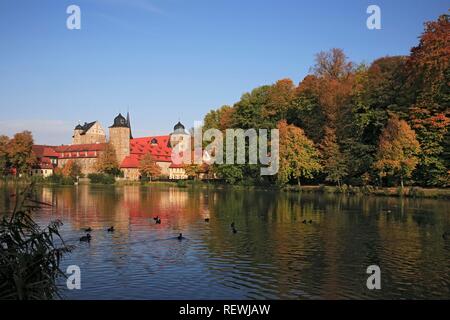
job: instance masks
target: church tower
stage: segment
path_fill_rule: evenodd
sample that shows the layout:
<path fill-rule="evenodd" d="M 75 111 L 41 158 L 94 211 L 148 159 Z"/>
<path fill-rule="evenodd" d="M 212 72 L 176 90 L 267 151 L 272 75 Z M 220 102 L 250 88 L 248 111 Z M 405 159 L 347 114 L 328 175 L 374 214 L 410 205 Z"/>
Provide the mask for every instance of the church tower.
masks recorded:
<path fill-rule="evenodd" d="M 186 133 L 184 125 L 179 122 L 174 126 L 174 130 L 170 135 L 170 145 L 173 149 L 176 145 L 180 144 L 179 148 L 181 149 L 179 150 L 186 150 L 189 146 L 191 136 L 187 133 Z"/>
<path fill-rule="evenodd" d="M 74 145 L 81 144 L 81 135 L 83 131 L 83 127 L 80 124 L 75 127 L 73 136 L 72 137 L 72 144 Z"/>
<path fill-rule="evenodd" d="M 109 127 L 110 139 L 110 144 L 114 147 L 119 165 L 121 164 L 125 157 L 130 156 L 130 145 L 131 131 L 129 123 L 120 113 L 114 120 L 113 125 Z"/>

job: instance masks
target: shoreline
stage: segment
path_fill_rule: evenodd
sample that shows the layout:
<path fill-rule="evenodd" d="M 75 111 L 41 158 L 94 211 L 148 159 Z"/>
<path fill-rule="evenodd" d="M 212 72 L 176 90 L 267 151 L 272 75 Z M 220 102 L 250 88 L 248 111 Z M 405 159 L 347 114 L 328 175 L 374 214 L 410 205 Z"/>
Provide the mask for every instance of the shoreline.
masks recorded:
<path fill-rule="evenodd" d="M 291 185 L 282 187 L 272 186 L 264 186 L 252 185 L 248 186 L 240 185 L 232 185 L 221 183 L 207 182 L 190 180 L 171 181 L 155 181 L 142 183 L 138 181 L 118 181 L 114 184 L 91 183 L 85 180 L 79 183 L 79 185 L 120 187 L 122 186 L 163 187 L 173 187 L 183 189 L 205 189 L 228 190 L 263 191 L 271 191 L 287 193 L 310 193 L 333 194 L 349 196 L 373 196 L 394 197 L 417 198 L 442 199 L 450 199 L 450 188 L 430 188 L 417 186 L 395 187 L 354 186 L 341 185 L 342 187 L 325 185 L 303 185 L 305 186 Z M 24 185 L 30 183 L 32 179 L 0 179 L 0 187 L 10 185 Z M 72 187 L 77 185 L 69 185 L 65 184 L 42 182 L 40 181 L 35 184 L 39 186 L 56 187 Z"/>

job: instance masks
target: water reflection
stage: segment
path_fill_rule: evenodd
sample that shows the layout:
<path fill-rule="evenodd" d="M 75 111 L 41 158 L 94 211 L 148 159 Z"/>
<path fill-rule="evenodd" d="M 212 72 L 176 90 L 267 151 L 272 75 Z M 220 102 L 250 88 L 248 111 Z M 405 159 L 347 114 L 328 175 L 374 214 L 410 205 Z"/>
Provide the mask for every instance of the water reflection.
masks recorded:
<path fill-rule="evenodd" d="M 52 189 L 43 187 L 40 192 L 43 201 L 54 204 L 52 208 L 37 214 L 37 219 L 42 223 L 58 218 L 64 221 L 63 236 L 78 247 L 65 261 L 65 265 L 78 264 L 82 271 L 82 291 L 64 291 L 65 298 L 82 299 L 249 299 L 255 298 L 294 299 L 386 298 L 450 298 L 450 242 L 442 239 L 443 232 L 450 229 L 449 202 L 441 200 L 368 197 L 349 197 L 332 195 L 292 194 L 252 191 L 200 190 L 170 188 L 148 188 L 136 186 L 112 187 L 81 186 Z M 382 272 L 382 290 L 374 292 L 366 289 L 366 267 L 373 264 L 380 265 Z M 82 230 L 89 226 L 93 228 L 93 240 L 88 244 L 77 242 Z M 0 200 L 3 211 L 12 209 L 7 196 L 8 190 L 3 189 Z M 231 222 L 235 222 L 238 233 L 234 235 L 230 227 Z M 180 242 L 175 238 L 180 232 L 187 238 Z M 159 216 L 163 222 L 159 225 L 154 223 L 154 216 Z M 117 229 L 113 234 L 105 231 L 112 225 Z"/>

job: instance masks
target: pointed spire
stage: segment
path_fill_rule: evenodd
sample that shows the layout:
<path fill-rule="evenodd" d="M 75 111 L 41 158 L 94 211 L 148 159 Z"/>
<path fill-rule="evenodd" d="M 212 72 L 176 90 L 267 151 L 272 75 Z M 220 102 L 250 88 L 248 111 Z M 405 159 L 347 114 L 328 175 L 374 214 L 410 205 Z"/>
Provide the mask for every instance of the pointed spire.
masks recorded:
<path fill-rule="evenodd" d="M 128 127 L 130 130 L 130 139 L 133 139 L 131 128 L 131 124 L 130 119 L 129 112 L 127 112 L 127 123 Z"/>

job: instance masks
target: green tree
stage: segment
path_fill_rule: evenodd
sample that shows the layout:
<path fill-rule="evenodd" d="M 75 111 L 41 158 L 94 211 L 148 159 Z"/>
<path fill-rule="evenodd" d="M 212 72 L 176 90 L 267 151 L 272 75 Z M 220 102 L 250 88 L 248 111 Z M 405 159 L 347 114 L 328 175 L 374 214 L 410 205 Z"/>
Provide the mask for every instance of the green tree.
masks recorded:
<path fill-rule="evenodd" d="M 214 165 L 212 169 L 215 174 L 221 179 L 223 179 L 226 183 L 231 184 L 235 184 L 243 180 L 244 178 L 244 173 L 243 166 L 241 165 L 231 165 L 223 164 L 221 165 Z"/>
<path fill-rule="evenodd" d="M 245 93 L 241 98 L 241 100 L 234 105 L 233 120 L 233 127 L 238 128 L 247 129 L 252 128 L 256 129 L 263 128 L 275 128 L 276 126 L 274 119 L 268 119 L 264 116 L 263 111 L 266 105 L 268 104 L 269 94 L 271 87 L 269 86 L 262 86 L 253 90 L 249 93 Z"/>

